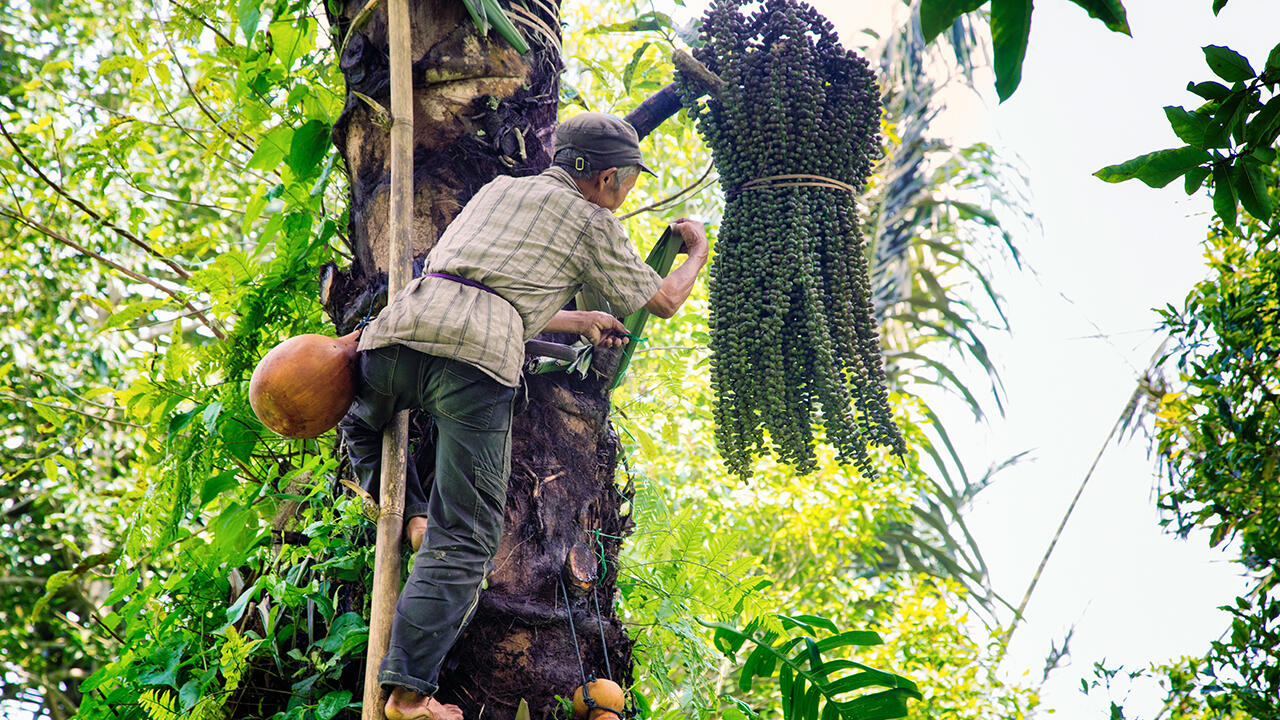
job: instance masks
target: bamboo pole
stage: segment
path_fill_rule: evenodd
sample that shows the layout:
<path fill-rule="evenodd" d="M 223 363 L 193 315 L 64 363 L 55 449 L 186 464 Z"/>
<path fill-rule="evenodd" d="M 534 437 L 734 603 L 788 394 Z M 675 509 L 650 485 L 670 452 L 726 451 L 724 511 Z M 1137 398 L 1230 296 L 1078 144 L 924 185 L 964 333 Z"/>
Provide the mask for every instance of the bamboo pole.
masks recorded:
<path fill-rule="evenodd" d="M 405 477 L 408 436 L 408 411 L 401 411 L 385 429 L 383 439 L 380 493 L 369 638 L 361 720 L 384 720 L 382 694 L 377 678 L 379 667 L 389 645 L 391 626 L 400 587 L 400 545 L 403 526 Z M 388 28 L 390 51 L 391 100 L 392 127 L 390 133 L 391 172 L 390 233 L 388 267 L 388 298 L 392 297 L 410 281 L 412 263 L 411 240 L 412 204 L 412 140 L 413 106 L 410 51 L 411 39 L 408 0 L 390 0 L 388 4 Z"/>

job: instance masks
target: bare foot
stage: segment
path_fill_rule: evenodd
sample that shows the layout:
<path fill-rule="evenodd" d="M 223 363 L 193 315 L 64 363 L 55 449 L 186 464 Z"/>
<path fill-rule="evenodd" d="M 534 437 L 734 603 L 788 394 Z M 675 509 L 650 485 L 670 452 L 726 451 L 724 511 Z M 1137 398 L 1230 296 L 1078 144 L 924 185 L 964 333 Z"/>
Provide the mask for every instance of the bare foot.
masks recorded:
<path fill-rule="evenodd" d="M 431 697 L 421 695 L 400 687 L 395 686 L 384 708 L 384 714 L 387 720 L 464 720 L 459 706 L 443 704 Z"/>
<path fill-rule="evenodd" d="M 407 522 L 407 535 L 412 549 L 417 552 L 422 544 L 428 525 L 427 517 L 417 516 L 413 516 Z"/>

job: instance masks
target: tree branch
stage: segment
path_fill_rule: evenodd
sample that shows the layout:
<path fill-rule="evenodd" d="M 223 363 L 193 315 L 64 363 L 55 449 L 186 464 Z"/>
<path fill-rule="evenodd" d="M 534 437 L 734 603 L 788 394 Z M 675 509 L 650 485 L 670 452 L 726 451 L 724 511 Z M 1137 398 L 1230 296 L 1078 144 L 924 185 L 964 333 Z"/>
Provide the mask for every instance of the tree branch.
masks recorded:
<path fill-rule="evenodd" d="M 162 32 L 165 38 L 165 43 L 169 50 L 184 85 L 200 110 L 213 125 L 225 134 L 233 141 L 252 154 L 255 150 L 237 134 L 223 127 L 218 117 L 214 115 L 201 99 L 190 83 L 183 66 L 178 57 L 173 44 L 167 33 Z"/>
<path fill-rule="evenodd" d="M 693 183 L 672 195 L 635 210 L 619 216 L 620 221 L 644 212 L 657 210 L 671 203 L 698 188 L 708 177 L 714 167 L 713 163 L 708 165 L 703 174 Z"/>
<path fill-rule="evenodd" d="M 190 273 L 175 262 L 129 231 L 116 225 L 109 220 L 69 194 L 64 188 L 46 175 L 40 167 L 36 165 L 11 136 L 4 122 L 0 119 L 0 130 L 19 157 L 46 185 L 96 221 L 109 228 L 131 243 L 153 256 L 169 267 L 183 279 L 190 278 Z"/>
<path fill-rule="evenodd" d="M 7 393 L 0 393 L 0 398 L 36 405 L 40 405 L 62 411 L 78 414 L 97 421 L 137 428 L 143 428 L 147 426 L 94 414 L 69 406 L 46 402 Z"/>
<path fill-rule="evenodd" d="M 207 29 L 213 33 L 229 47 L 233 47 L 237 44 L 230 38 L 213 25 L 203 16 L 193 10 L 188 6 L 176 0 L 172 3 L 178 8 L 201 23 Z"/>
<path fill-rule="evenodd" d="M 225 341 L 226 337 L 217 324 L 200 311 L 189 301 L 183 298 L 174 290 L 151 278 L 144 276 L 121 265 L 69 239 L 52 229 L 19 213 L 0 208 L 0 216 L 10 217 L 26 226 L 83 254 L 93 258 L 114 269 L 130 278 L 153 287 L 177 301 L 212 332 L 217 339 Z"/>
<path fill-rule="evenodd" d="M 639 138 L 643 138 L 684 107 L 673 82 L 652 95 L 624 117 L 637 131 Z M 682 50 L 677 50 L 673 55 L 673 62 L 678 71 L 684 74 L 686 78 L 705 92 L 714 96 L 718 94 L 723 87 L 723 81 L 702 63 Z"/>

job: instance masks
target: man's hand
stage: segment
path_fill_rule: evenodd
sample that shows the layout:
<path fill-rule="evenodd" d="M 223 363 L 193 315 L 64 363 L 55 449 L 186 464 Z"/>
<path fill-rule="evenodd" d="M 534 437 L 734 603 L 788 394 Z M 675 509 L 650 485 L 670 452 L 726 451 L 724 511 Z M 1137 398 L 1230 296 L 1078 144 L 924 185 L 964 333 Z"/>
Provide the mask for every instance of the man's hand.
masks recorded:
<path fill-rule="evenodd" d="M 687 299 L 701 270 L 708 262 L 709 248 L 704 226 L 701 222 L 685 218 L 679 218 L 670 225 L 672 231 L 678 234 L 683 240 L 681 251 L 687 253 L 687 259 L 664 279 L 661 288 L 645 303 L 645 308 L 655 315 L 662 318 L 670 318 Z"/>
<path fill-rule="evenodd" d="M 615 317 L 609 313 L 597 311 L 580 311 L 580 318 L 581 325 L 578 332 L 594 345 L 602 347 L 618 347 L 627 343 L 627 331 L 624 325 Z"/>
<path fill-rule="evenodd" d="M 684 241 L 681 248 L 681 252 L 685 252 L 691 257 L 706 257 L 709 251 L 708 243 L 703 224 L 698 221 L 687 218 L 678 218 L 671 226 L 673 231 L 680 235 Z"/>
<path fill-rule="evenodd" d="M 619 320 L 609 313 L 596 311 L 582 311 L 560 310 L 543 330 L 547 332 L 572 332 L 581 335 L 594 345 L 604 347 L 617 347 L 623 345 L 628 341 L 626 328 Z"/>

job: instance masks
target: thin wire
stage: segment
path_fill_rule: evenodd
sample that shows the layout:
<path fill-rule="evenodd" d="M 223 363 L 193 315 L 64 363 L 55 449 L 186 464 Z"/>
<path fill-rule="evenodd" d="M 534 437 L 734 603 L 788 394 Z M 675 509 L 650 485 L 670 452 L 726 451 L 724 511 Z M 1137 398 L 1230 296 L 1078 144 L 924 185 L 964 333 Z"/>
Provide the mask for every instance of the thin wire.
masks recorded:
<path fill-rule="evenodd" d="M 600 633 L 602 648 L 606 670 L 606 677 L 611 681 L 613 680 L 609 661 L 609 655 L 603 625 L 603 620 L 598 600 L 598 593 L 593 590 L 592 595 L 597 615 L 597 623 Z"/>
<path fill-rule="evenodd" d="M 557 579 L 566 604 L 566 613 L 568 622 L 575 651 L 575 655 L 578 662 L 584 695 L 584 699 L 589 700 L 589 695 L 587 695 L 587 681 L 586 674 L 576 636 L 576 631 L 574 627 L 573 619 L 566 588 L 562 576 Z"/>

